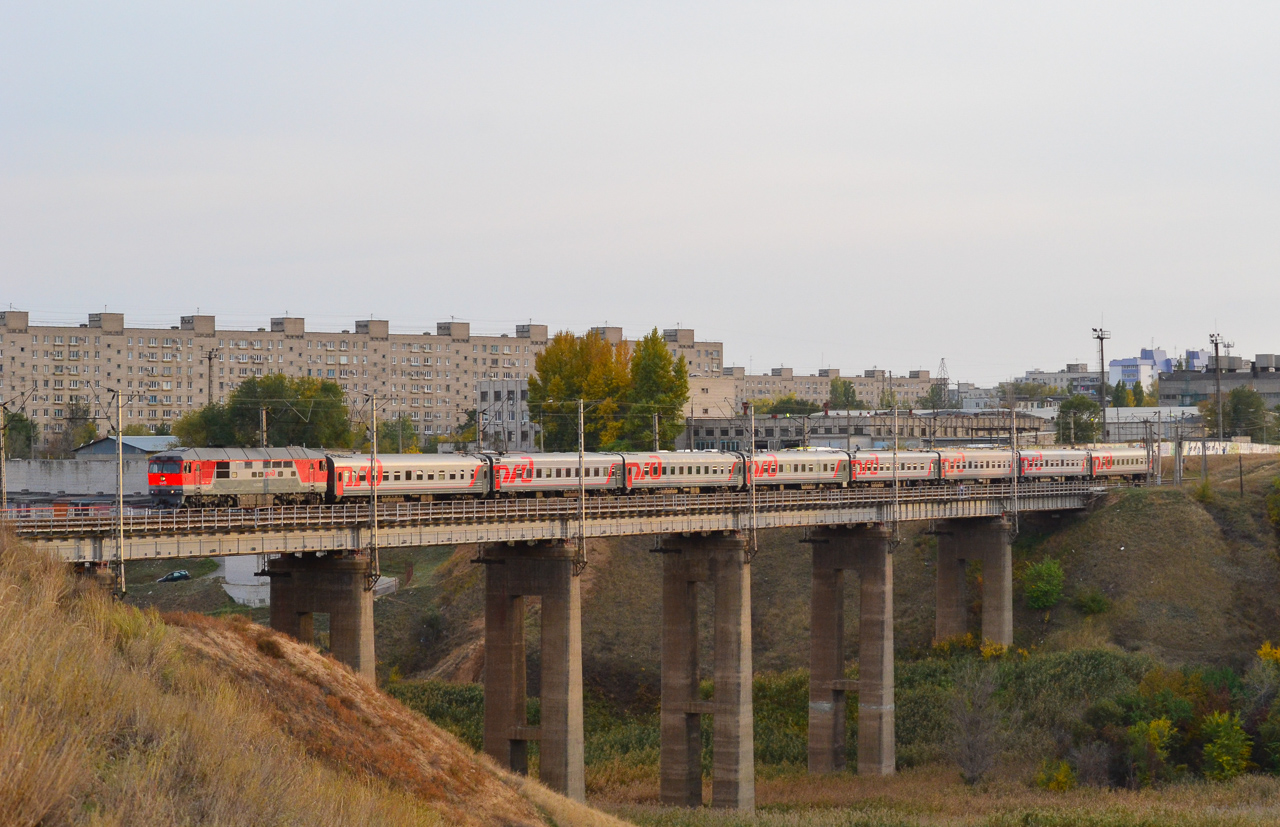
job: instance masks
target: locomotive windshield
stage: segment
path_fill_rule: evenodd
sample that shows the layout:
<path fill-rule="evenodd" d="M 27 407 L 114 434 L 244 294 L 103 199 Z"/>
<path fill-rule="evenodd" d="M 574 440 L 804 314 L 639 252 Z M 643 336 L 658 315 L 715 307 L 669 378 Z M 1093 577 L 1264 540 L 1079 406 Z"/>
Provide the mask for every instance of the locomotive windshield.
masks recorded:
<path fill-rule="evenodd" d="M 153 474 L 173 474 L 180 473 L 181 469 L 181 462 L 176 460 L 154 460 L 150 463 L 149 472 Z"/>

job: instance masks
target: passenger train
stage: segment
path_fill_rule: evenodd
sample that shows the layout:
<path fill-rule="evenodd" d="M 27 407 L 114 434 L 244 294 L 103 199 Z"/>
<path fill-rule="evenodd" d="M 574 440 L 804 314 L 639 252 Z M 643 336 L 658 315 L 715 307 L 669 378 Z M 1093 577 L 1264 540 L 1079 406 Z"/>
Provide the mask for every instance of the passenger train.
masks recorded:
<path fill-rule="evenodd" d="M 152 500 L 166 507 L 262 507 L 274 505 L 356 502 L 367 500 L 376 486 L 379 498 L 391 501 L 429 501 L 434 499 L 575 496 L 583 489 L 587 494 L 631 494 L 741 490 L 754 483 L 757 489 L 794 489 L 982 484 L 1009 479 L 1014 474 L 1025 480 L 1123 479 L 1142 480 L 1150 470 L 1145 448 L 1023 450 L 1018 453 L 1018 466 L 1014 470 L 1010 451 L 997 449 L 906 451 L 893 452 L 876 450 L 816 448 L 757 453 L 753 463 L 746 453 L 719 451 L 662 451 L 638 453 L 587 453 L 582 462 L 583 475 L 580 479 L 577 453 L 379 454 L 374 468 L 369 455 L 289 447 L 262 449 L 183 449 L 157 454 L 150 459 L 148 481 Z"/>

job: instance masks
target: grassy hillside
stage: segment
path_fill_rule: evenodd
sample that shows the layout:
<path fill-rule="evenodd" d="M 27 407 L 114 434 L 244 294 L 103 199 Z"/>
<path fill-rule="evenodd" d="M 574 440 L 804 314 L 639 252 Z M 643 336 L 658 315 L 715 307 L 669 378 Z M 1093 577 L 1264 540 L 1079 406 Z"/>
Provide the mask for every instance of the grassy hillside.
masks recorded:
<path fill-rule="evenodd" d="M 1251 457 L 1244 460 L 1245 497 L 1240 498 L 1236 458 L 1212 459 L 1210 496 L 1198 498 L 1196 480 L 1184 486 L 1113 493 L 1085 514 L 1022 515 L 1015 545 L 1015 574 L 1020 578 L 1030 564 L 1050 556 L 1060 561 L 1067 575 L 1064 599 L 1049 612 L 1028 610 L 1016 581 L 1015 641 L 1017 646 L 1055 649 L 1114 644 L 1126 650 L 1149 653 L 1169 662 L 1243 666 L 1264 639 L 1280 640 L 1280 572 L 1275 531 L 1266 519 L 1264 499 L 1280 469 L 1280 459 Z M 652 537 L 592 542 L 583 598 L 584 673 L 588 684 L 627 705 L 657 697 L 660 637 L 661 555 L 651 553 Z M 762 532 L 753 568 L 754 662 L 757 672 L 781 672 L 807 666 L 811 556 L 800 529 Z M 482 567 L 470 563 L 475 551 L 460 547 L 432 576 L 440 605 L 426 656 L 404 675 L 468 682 L 479 679 L 483 663 Z M 927 655 L 933 641 L 935 540 L 924 523 L 903 527 L 903 541 L 895 553 L 895 644 L 901 659 Z M 858 598 L 855 578 L 846 589 L 846 656 L 856 660 Z M 970 569 L 970 630 L 979 632 L 981 567 L 975 563 Z M 704 663 L 709 663 L 711 600 L 703 588 L 701 617 Z M 1077 606 L 1081 599 L 1097 593 L 1107 609 L 1091 615 Z M 536 667 L 537 617 L 533 611 L 529 625 L 532 665 Z"/>
<path fill-rule="evenodd" d="M 502 773 L 451 737 L 312 648 L 240 619 L 223 620 L 195 614 L 162 616 L 112 601 L 104 591 L 0 535 L 0 768 L 0 819 L 5 825 L 344 824 L 588 825 L 621 823 L 553 794 L 534 783 Z"/>

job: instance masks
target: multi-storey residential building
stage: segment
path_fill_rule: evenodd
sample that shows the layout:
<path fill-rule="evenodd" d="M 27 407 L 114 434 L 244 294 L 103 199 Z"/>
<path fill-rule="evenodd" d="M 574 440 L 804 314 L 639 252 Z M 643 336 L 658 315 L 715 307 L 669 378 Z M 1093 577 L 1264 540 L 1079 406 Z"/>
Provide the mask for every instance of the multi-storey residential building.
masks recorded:
<path fill-rule="evenodd" d="M 1069 395 L 1077 393 L 1088 394 L 1096 394 L 1099 381 L 1098 371 L 1091 371 L 1087 363 L 1068 363 L 1063 371 L 1050 372 L 1036 369 L 1027 371 L 1021 381 L 1044 385 L 1051 387 L 1055 395 Z"/>
<path fill-rule="evenodd" d="M 21 409 L 39 424 L 46 441 L 61 432 L 69 404 L 84 403 L 103 424 L 108 418 L 112 390 L 125 394 L 124 425 L 142 424 L 153 429 L 211 401 L 223 401 L 246 378 L 277 373 L 328 379 L 340 384 L 353 411 L 365 408 L 368 394 L 378 394 L 382 417 L 407 416 L 421 435 L 447 433 L 463 422 L 476 405 L 475 384 L 482 379 L 526 379 L 534 372 L 534 360 L 547 344 L 546 325 L 519 325 L 514 336 L 473 336 L 467 323 L 443 322 L 423 334 L 391 333 L 386 320 L 357 320 L 352 329 L 335 332 L 308 331 L 302 318 L 272 318 L 270 326 L 249 330 L 217 329 L 213 315 L 182 316 L 179 324 L 166 329 L 126 327 L 123 313 L 96 313 L 78 326 L 31 326 L 26 311 L 0 312 L 0 398 L 13 410 Z"/>
<path fill-rule="evenodd" d="M 478 384 L 478 404 L 484 448 L 493 450 L 526 452 L 536 450 L 539 428 L 536 422 L 531 421 L 528 399 L 529 387 L 528 379 L 481 379 Z"/>
<path fill-rule="evenodd" d="M 723 342 L 697 341 L 694 329 L 677 328 L 663 330 L 663 337 L 668 349 L 674 358 L 685 357 L 689 377 L 715 377 L 721 375 L 723 362 Z M 589 332 L 599 336 L 611 344 L 625 343 L 634 347 L 635 340 L 624 339 L 622 327 L 598 326 L 590 328 Z"/>
<path fill-rule="evenodd" d="M 821 405 L 829 400 L 832 380 L 842 379 L 851 383 L 859 401 L 875 407 L 891 392 L 900 407 L 912 408 L 927 394 L 935 382 L 927 370 L 909 371 L 906 376 L 892 375 L 886 370 L 867 370 L 860 376 L 843 377 L 837 368 L 821 368 L 816 375 L 796 376 L 791 368 L 781 367 L 771 369 L 770 374 L 748 375 L 742 367 L 725 368 L 725 375 L 733 377 L 740 386 L 738 402 L 772 399 L 794 394 L 798 399 Z"/>

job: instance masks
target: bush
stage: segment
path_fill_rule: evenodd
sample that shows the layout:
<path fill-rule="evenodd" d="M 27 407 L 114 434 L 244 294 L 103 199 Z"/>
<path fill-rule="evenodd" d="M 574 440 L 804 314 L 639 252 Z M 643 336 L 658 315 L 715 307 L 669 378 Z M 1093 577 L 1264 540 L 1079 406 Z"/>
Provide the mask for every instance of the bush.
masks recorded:
<path fill-rule="evenodd" d="M 1107 612 L 1111 606 L 1110 600 L 1097 588 L 1088 588 L 1080 592 L 1075 599 L 1075 606 L 1082 614 L 1090 616 Z"/>
<path fill-rule="evenodd" d="M 1045 761 L 1035 779 L 1036 785 L 1050 791 L 1059 792 L 1065 792 L 1074 789 L 1077 785 L 1076 774 L 1068 762 L 1064 761 Z"/>
<path fill-rule="evenodd" d="M 1244 772 L 1247 768 L 1251 753 L 1251 744 L 1241 725 L 1238 714 L 1215 711 L 1206 716 L 1202 724 L 1201 731 L 1206 743 L 1204 747 L 1202 769 L 1207 778 L 1217 781 L 1229 780 Z"/>
<path fill-rule="evenodd" d="M 1175 728 L 1169 719 L 1159 718 L 1154 720 L 1138 723 L 1129 727 L 1127 731 L 1131 763 L 1136 781 L 1142 785 L 1148 785 L 1166 777 L 1169 754 Z"/>
<path fill-rule="evenodd" d="M 1267 516 L 1273 527 L 1280 532 L 1280 476 L 1272 480 L 1271 489 L 1265 500 L 1265 504 Z"/>
<path fill-rule="evenodd" d="M 1047 610 L 1053 608 L 1062 598 L 1065 575 L 1059 562 L 1055 558 L 1048 557 L 1029 566 L 1023 577 L 1023 583 L 1027 606 L 1035 610 Z"/>

